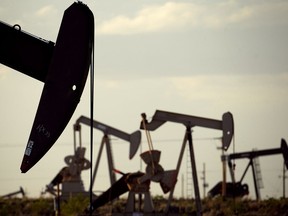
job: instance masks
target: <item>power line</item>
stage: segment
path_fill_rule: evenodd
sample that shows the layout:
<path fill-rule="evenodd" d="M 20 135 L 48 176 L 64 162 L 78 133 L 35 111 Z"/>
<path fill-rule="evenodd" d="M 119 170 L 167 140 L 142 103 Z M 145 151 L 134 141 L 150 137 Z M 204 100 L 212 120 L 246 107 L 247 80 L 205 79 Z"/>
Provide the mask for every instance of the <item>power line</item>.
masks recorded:
<path fill-rule="evenodd" d="M 182 142 L 182 139 L 172 138 L 168 138 L 170 139 L 154 139 L 154 142 L 160 143 L 167 142 Z M 16 148 L 20 147 L 23 148 L 26 147 L 22 144 L 17 144 L 13 143 L 9 144 L 1 144 L 0 142 L 0 148 Z M 192 140 L 197 141 L 212 141 L 217 140 L 222 138 L 220 137 L 216 137 L 212 138 L 206 137 L 208 138 L 202 137 L 204 138 L 195 138 Z M 73 143 L 71 142 L 62 142 L 57 144 L 58 148 L 59 146 L 64 147 L 73 146 Z M 116 138 L 109 138 L 114 142 L 116 142 L 120 144 L 126 144 L 126 142 L 122 142 L 124 141 Z M 82 142 L 85 143 L 88 145 L 88 141 L 86 142 Z M 143 143 L 144 143 L 148 142 L 144 140 Z M 96 144 L 98 143 L 93 143 Z"/>

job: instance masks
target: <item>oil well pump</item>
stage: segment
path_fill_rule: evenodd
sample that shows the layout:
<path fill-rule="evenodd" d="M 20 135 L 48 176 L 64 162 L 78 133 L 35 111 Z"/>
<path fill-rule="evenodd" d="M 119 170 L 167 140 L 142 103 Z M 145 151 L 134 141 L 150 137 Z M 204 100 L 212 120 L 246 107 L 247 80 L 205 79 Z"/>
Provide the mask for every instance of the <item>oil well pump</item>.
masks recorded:
<path fill-rule="evenodd" d="M 9 198 L 19 195 L 17 194 L 22 194 L 23 199 L 25 196 L 25 192 L 23 188 L 21 186 L 20 189 L 17 191 L 13 192 L 3 195 L 0 196 L 0 198 Z"/>
<path fill-rule="evenodd" d="M 74 149 L 74 155 L 67 155 L 64 159 L 66 166 L 61 169 L 52 180 L 47 186 L 46 184 L 46 189 L 43 193 L 49 192 L 54 195 L 59 205 L 60 200 L 67 200 L 72 197 L 77 195 L 81 195 L 88 196 L 89 192 L 85 191 L 84 185 L 81 176 L 82 171 L 89 169 L 91 165 L 90 161 L 85 158 L 85 153 L 86 149 L 80 146 Z"/>
<path fill-rule="evenodd" d="M 247 184 L 243 184 L 242 182 L 250 167 L 251 166 L 253 179 L 255 190 L 256 199 L 259 200 L 261 199 L 260 189 L 262 184 L 262 179 L 260 175 L 259 176 L 260 168 L 258 162 L 258 158 L 264 156 L 269 156 L 277 154 L 283 154 L 284 164 L 288 170 L 288 149 L 286 141 L 283 139 L 281 139 L 281 143 L 279 148 L 256 150 L 244 152 L 233 153 L 222 157 L 222 161 L 227 161 L 227 163 L 229 168 L 232 181 L 229 185 L 229 197 L 235 197 L 239 196 L 240 197 L 248 194 L 249 192 Z M 236 181 L 235 176 L 234 163 L 233 165 L 232 161 L 241 159 L 247 159 L 249 160 L 247 165 L 239 181 Z M 221 183 L 218 183 L 208 192 L 210 196 L 214 196 L 221 193 L 219 185 Z"/>
<path fill-rule="evenodd" d="M 151 121 L 149 123 L 145 118 L 145 124 L 141 121 L 140 128 L 146 131 L 154 131 L 165 123 L 168 122 L 178 123 L 179 124 L 184 125 L 185 128 L 184 137 L 176 168 L 176 175 L 178 175 L 180 168 L 186 144 L 188 143 L 190 153 L 190 157 L 192 172 L 192 177 L 194 185 L 195 199 L 196 203 L 197 215 L 198 216 L 202 215 L 202 208 L 200 195 L 199 190 L 197 172 L 196 166 L 195 155 L 193 145 L 192 132 L 192 128 L 197 126 L 202 127 L 219 130 L 222 130 L 223 134 L 222 141 L 222 146 L 223 150 L 227 150 L 229 147 L 234 134 L 234 126 L 233 117 L 231 113 L 227 112 L 222 115 L 222 120 L 218 120 L 206 118 L 187 115 L 183 114 L 169 112 L 165 111 L 157 110 L 153 116 Z M 166 214 L 169 210 L 169 207 L 173 197 L 174 187 L 173 187 L 170 192 L 166 210 Z M 146 118 L 146 114 L 141 114 Z"/>
<path fill-rule="evenodd" d="M 173 196 L 174 189 L 187 142 L 189 145 L 194 183 L 196 204 L 197 210 L 197 216 L 202 215 L 202 209 L 198 185 L 197 173 L 192 138 L 192 127 L 199 126 L 219 130 L 221 130 L 223 134 L 222 141 L 223 149 L 227 150 L 231 142 L 234 132 L 233 116 L 230 112 L 224 113 L 221 120 L 216 120 L 169 112 L 157 110 L 150 123 L 147 121 L 145 112 L 142 115 L 142 119 L 140 124 L 140 128 L 145 130 L 148 142 L 149 150 L 140 154 L 141 159 L 145 162 L 146 166 L 145 173 L 139 171 L 134 173 L 124 173 L 119 171 L 115 171 L 123 175 L 119 180 L 114 183 L 111 187 L 93 201 L 89 207 L 85 211 L 85 213 L 95 210 L 106 203 L 127 192 L 129 193 L 124 214 L 131 214 L 138 213 L 135 204 L 135 195 L 139 195 L 138 210 L 141 208 L 141 194 L 145 196 L 143 209 L 141 209 L 140 214 L 157 215 L 154 211 L 149 192 L 149 186 L 152 181 L 160 183 L 160 185 L 164 193 L 170 192 L 166 209 L 163 215 L 167 215 L 169 213 L 169 209 Z M 185 126 L 185 134 L 176 169 L 166 171 L 160 164 L 160 159 L 161 151 L 154 149 L 150 133 L 168 121 L 181 124 Z"/>
<path fill-rule="evenodd" d="M 67 166 L 63 167 L 50 183 L 47 186 L 47 192 L 54 194 L 57 198 L 59 195 L 61 200 L 65 200 L 74 195 L 81 194 L 89 197 L 89 192 L 84 190 L 83 182 L 81 176 L 81 171 L 91 168 L 91 162 L 84 157 L 85 152 L 86 148 L 82 146 L 81 124 L 84 124 L 90 126 L 90 118 L 84 116 L 80 116 L 76 121 L 73 127 L 74 131 L 74 155 L 70 155 L 66 156 L 64 160 Z M 119 138 L 129 143 L 129 158 L 132 159 L 138 149 L 141 139 L 141 132 L 138 130 L 131 134 L 127 133 L 95 120 L 94 119 L 92 127 L 101 131 L 104 133 L 100 147 L 93 174 L 93 180 L 91 183 L 90 188 L 93 188 L 96 179 L 96 175 L 98 170 L 100 161 L 104 146 L 106 146 L 107 157 L 108 161 L 108 169 L 111 185 L 116 182 L 116 178 L 114 170 L 114 162 L 112 152 L 112 148 L 110 140 L 110 136 L 114 136 Z M 58 188 L 61 183 L 61 196 Z M 54 187 L 57 186 L 57 189 Z"/>
<path fill-rule="evenodd" d="M 27 75 L 35 79 L 44 83 L 43 89 L 28 141 L 26 147 L 20 169 L 24 173 L 31 169 L 48 151 L 52 147 L 63 131 L 70 120 L 77 106 L 85 86 L 90 66 L 93 65 L 94 33 L 94 16 L 91 10 L 84 4 L 78 1 L 74 3 L 65 10 L 60 27 L 56 42 L 48 41 L 33 35 L 22 30 L 19 24 L 12 26 L 0 21 L 0 63 Z"/>
<path fill-rule="evenodd" d="M 139 147 L 141 140 L 141 132 L 138 130 L 130 134 L 127 133 L 115 128 L 108 125 L 95 120 L 93 120 L 93 124 L 91 126 L 91 119 L 84 116 L 80 116 L 76 121 L 74 125 L 74 148 L 76 148 L 77 138 L 76 138 L 78 133 L 79 137 L 79 145 L 82 146 L 81 136 L 81 124 L 87 125 L 99 130 L 103 132 L 103 135 L 95 166 L 94 167 L 93 175 L 91 184 L 90 188 L 93 188 L 98 170 L 102 153 L 105 145 L 106 149 L 108 164 L 108 169 L 110 180 L 112 186 L 116 181 L 116 176 L 114 171 L 115 169 L 112 151 L 110 136 L 114 136 L 125 141 L 129 143 L 129 159 L 132 159 L 136 153 Z"/>
<path fill-rule="evenodd" d="M 147 136 L 148 140 L 149 150 L 144 152 L 140 154 L 141 159 L 145 162 L 146 166 L 145 172 L 138 171 L 133 173 L 124 173 L 118 170 L 113 171 L 122 175 L 122 177 L 103 193 L 92 202 L 88 209 L 85 210 L 86 213 L 90 211 L 94 211 L 106 203 L 113 200 L 123 194 L 128 192 L 128 197 L 124 211 L 124 215 L 129 215 L 135 213 L 153 215 L 154 211 L 155 211 L 152 199 L 150 193 L 150 183 L 153 182 L 159 183 L 163 192 L 164 193 L 168 193 L 174 186 L 176 182 L 177 174 L 176 170 L 166 170 L 160 165 L 160 161 L 161 151 L 155 150 L 153 147 L 152 142 L 149 136 Z M 143 124 L 145 124 L 144 118 Z"/>

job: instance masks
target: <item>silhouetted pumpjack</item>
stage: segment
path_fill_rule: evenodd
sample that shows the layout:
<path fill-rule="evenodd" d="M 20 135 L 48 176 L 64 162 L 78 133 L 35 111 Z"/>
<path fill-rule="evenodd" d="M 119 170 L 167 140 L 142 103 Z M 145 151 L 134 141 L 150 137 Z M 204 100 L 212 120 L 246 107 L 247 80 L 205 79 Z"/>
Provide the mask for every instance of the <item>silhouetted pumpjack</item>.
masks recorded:
<path fill-rule="evenodd" d="M 253 161 L 254 159 L 259 157 L 262 156 L 269 156 L 277 154 L 282 154 L 286 168 L 288 169 L 288 149 L 286 141 L 282 138 L 281 141 L 280 148 L 269 149 L 259 150 L 255 150 L 246 152 L 242 152 L 234 153 L 227 155 L 227 161 L 231 176 L 233 182 L 227 183 L 227 194 L 225 195 L 232 197 L 241 197 L 248 194 L 249 193 L 249 189 L 247 184 L 242 184 L 242 182 L 250 166 L 251 166 L 252 170 L 253 179 L 255 188 L 256 198 L 258 200 L 260 200 L 260 193 L 259 188 L 257 182 L 255 167 Z M 239 159 L 246 159 L 244 158 L 249 159 L 249 160 L 248 164 L 240 180 L 241 181 L 236 182 L 235 178 L 234 169 L 232 164 L 232 160 Z M 217 195 L 221 195 L 221 190 L 222 190 L 219 186 L 220 183 L 217 183 L 208 193 L 209 196 L 213 197 Z M 226 160 L 226 156 L 225 155 L 222 159 L 222 160 Z"/>
<path fill-rule="evenodd" d="M 126 206 L 125 213 L 131 213 L 135 211 L 135 195 L 140 194 L 144 194 L 144 203 L 143 212 L 153 212 L 154 208 L 149 189 L 151 181 L 159 182 L 164 193 L 169 192 L 174 186 L 176 182 L 177 175 L 175 170 L 165 171 L 164 170 L 159 163 L 160 157 L 160 152 L 156 150 L 151 151 L 147 151 L 141 154 L 141 158 L 144 160 L 147 165 L 146 169 L 146 173 L 141 172 L 129 173 L 125 174 L 116 170 L 116 172 L 121 173 L 123 176 L 117 181 L 107 190 L 94 200 L 91 206 L 86 209 L 85 212 L 88 213 L 90 212 L 90 207 L 92 211 L 115 199 L 121 195 L 129 191 L 129 194 Z M 154 162 L 155 167 L 153 170 L 151 169 L 152 159 Z"/>
<path fill-rule="evenodd" d="M 92 52 L 94 45 L 94 18 L 93 14 L 88 7 L 80 2 L 75 2 L 70 7 L 65 10 L 56 43 L 38 38 L 22 31 L 20 25 L 10 26 L 0 21 L 0 63 L 19 71 L 40 81 L 45 83 L 29 138 L 27 144 L 20 169 L 24 173 L 33 167 L 47 152 L 53 145 L 59 137 L 65 128 L 73 114 L 80 100 L 86 81 L 89 69 L 92 59 Z"/>

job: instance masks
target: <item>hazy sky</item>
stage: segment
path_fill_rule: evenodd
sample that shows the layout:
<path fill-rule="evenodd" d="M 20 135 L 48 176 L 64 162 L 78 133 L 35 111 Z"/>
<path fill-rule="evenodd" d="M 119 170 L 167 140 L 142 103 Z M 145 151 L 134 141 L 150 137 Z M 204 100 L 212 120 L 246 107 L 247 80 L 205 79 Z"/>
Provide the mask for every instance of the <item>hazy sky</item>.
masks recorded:
<path fill-rule="evenodd" d="M 94 14 L 96 26 L 95 63 L 95 119 L 131 134 L 138 129 L 143 111 L 150 120 L 156 109 L 221 120 L 223 113 L 229 111 L 234 115 L 235 129 L 235 151 L 249 151 L 255 149 L 279 148 L 281 138 L 288 140 L 288 111 L 288 5 L 288 1 L 240 0 L 203 1 L 183 0 L 175 1 L 153 0 L 95 0 L 85 2 Z M 89 96 L 89 79 L 76 111 L 67 127 L 57 142 L 38 164 L 25 174 L 20 174 L 20 166 L 44 84 L 0 64 L 0 150 L 0 195 L 15 191 L 21 186 L 28 192 L 28 196 L 39 196 L 41 191 L 64 165 L 64 156 L 73 154 L 73 124 L 80 115 L 90 116 Z M 71 5 L 74 1 L 38 0 L 19 1 L 13 0 L 2 0 L 0 4 L 0 20 L 13 25 L 20 24 L 22 29 L 41 38 L 55 42 L 64 10 Z M 222 177 L 219 147 L 221 143 L 216 139 L 222 135 L 219 131 L 194 127 L 193 134 L 200 190 L 202 195 L 202 166 L 206 163 L 206 179 L 210 190 Z M 185 129 L 182 125 L 167 123 L 157 130 L 151 133 L 155 148 L 162 151 L 160 163 L 165 169 L 175 169 Z M 261 192 L 263 198 L 282 196 L 282 171 L 283 159 L 281 155 L 260 158 L 264 188 Z M 133 160 L 128 160 L 128 144 L 112 137 L 114 160 L 117 168 L 124 172 L 140 170 L 139 151 Z M 101 169 L 95 183 L 94 190 L 106 190 L 108 177 L 105 154 L 101 161 Z M 178 197 L 182 194 L 181 179 L 182 173 L 184 180 L 183 188 L 186 188 L 186 156 L 184 157 L 175 193 Z M 236 180 L 240 179 L 248 160 L 237 160 L 236 165 Z M 89 154 L 89 128 L 83 125 L 83 143 L 87 148 L 86 159 Z M 255 195 L 250 169 L 243 181 L 249 184 L 252 199 Z M 102 135 L 99 131 L 95 131 L 94 159 L 96 157 Z M 85 187 L 89 186 L 89 174 L 87 170 L 83 175 Z M 142 133 L 143 151 L 148 149 L 145 133 Z M 160 187 L 156 183 L 151 194 L 161 194 Z M 233 152 L 232 145 L 228 152 Z"/>

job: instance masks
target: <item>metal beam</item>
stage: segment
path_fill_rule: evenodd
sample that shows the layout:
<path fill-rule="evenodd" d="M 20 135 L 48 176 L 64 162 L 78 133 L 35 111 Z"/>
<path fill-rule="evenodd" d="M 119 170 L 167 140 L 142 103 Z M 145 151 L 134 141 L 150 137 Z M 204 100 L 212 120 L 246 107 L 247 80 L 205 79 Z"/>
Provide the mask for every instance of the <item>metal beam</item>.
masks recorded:
<path fill-rule="evenodd" d="M 55 44 L 53 42 L 44 40 L 38 37 L 32 35 L 28 33 L 24 32 L 18 24 L 11 26 L 10 25 L 0 21 L 0 48 L 0 63 L 1 63 L 18 71 L 36 79 L 42 82 L 45 82 L 48 71 L 49 66 L 51 62 Z"/>
<path fill-rule="evenodd" d="M 101 131 L 106 135 L 112 135 L 124 140 L 130 143 L 130 148 L 129 157 L 131 160 L 136 153 L 139 147 L 141 140 L 141 132 L 138 130 L 130 134 L 127 133 L 100 122 L 95 120 L 93 120 L 93 128 L 97 129 Z M 80 116 L 77 120 L 75 125 L 79 125 L 81 123 L 85 124 L 89 126 L 90 126 L 91 122 L 90 118 L 84 116 Z"/>
<path fill-rule="evenodd" d="M 281 139 L 281 144 L 280 148 L 266 149 L 262 150 L 258 150 L 243 152 L 235 153 L 228 155 L 228 159 L 229 161 L 237 159 L 241 159 L 245 158 L 252 159 L 256 157 L 263 156 L 268 156 L 276 154 L 283 154 L 284 161 L 287 169 L 288 169 L 288 149 L 286 141 L 283 139 Z"/>
<path fill-rule="evenodd" d="M 223 131 L 223 135 L 222 142 L 224 150 L 228 149 L 232 139 L 234 132 L 234 126 L 233 117 L 231 113 L 230 112 L 224 113 L 222 117 L 222 121 L 220 120 L 211 119 L 207 118 L 199 117 L 188 115 L 169 112 L 165 111 L 157 110 L 152 118 L 151 122 L 146 122 L 146 129 L 150 131 L 153 131 L 168 121 L 176 123 L 180 123 L 185 125 L 187 127 L 192 127 L 196 126 L 208 128 L 212 129 L 221 130 Z M 141 121 L 140 129 L 144 129 L 143 124 Z"/>

